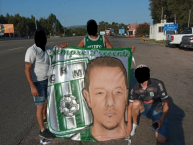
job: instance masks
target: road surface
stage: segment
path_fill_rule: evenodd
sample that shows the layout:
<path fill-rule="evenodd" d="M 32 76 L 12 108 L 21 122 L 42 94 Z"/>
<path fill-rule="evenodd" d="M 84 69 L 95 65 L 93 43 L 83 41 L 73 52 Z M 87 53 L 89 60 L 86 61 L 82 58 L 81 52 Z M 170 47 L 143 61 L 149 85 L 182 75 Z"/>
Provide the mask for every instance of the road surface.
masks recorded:
<path fill-rule="evenodd" d="M 193 51 L 166 47 L 162 45 L 151 42 L 145 42 L 135 38 L 115 37 L 108 37 L 111 44 L 116 48 L 123 48 L 130 47 L 134 45 L 136 46 L 136 51 L 134 55 L 137 64 L 145 64 L 150 68 L 151 77 L 159 79 L 163 81 L 170 97 L 170 110 L 168 115 L 169 121 L 169 137 L 165 145 L 191 145 L 193 142 L 193 132 L 192 134 L 193 127 L 192 123 L 193 117 L 193 107 L 192 109 L 193 99 Z M 1 61 L 0 74 L 1 78 L 0 85 L 0 111 L 0 145 L 15 145 L 19 144 L 26 145 L 30 145 L 39 144 L 39 130 L 36 119 L 35 114 L 36 109 L 31 95 L 29 86 L 25 77 L 24 70 L 24 58 L 27 48 L 33 44 L 33 40 L 14 40 L 10 41 L 0 41 L 0 63 Z M 132 145 L 156 145 L 158 144 L 151 129 L 151 121 L 141 116 L 139 126 L 135 135 L 132 139 Z M 77 46 L 78 42 L 84 37 L 67 37 L 65 38 L 56 38 L 48 39 L 47 45 L 51 47 L 64 42 L 68 42 L 70 46 Z M 73 142 L 68 140 L 53 139 L 52 144 L 88 144 L 88 143 Z M 117 140 L 113 141 L 100 143 L 100 144 L 125 144 L 125 142 L 121 142 Z M 136 82 L 134 75 L 133 68 L 136 67 L 132 63 L 131 86 Z M 99 143 L 92 143 L 95 144 L 99 144 Z"/>

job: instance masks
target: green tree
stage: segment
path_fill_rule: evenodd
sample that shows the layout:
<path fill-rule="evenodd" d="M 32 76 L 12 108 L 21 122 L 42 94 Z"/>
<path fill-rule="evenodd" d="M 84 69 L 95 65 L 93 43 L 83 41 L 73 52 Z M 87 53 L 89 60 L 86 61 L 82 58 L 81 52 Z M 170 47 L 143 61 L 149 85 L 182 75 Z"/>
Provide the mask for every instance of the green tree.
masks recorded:
<path fill-rule="evenodd" d="M 72 29 L 67 29 L 65 34 L 68 36 L 72 36 L 74 32 Z"/>
<path fill-rule="evenodd" d="M 189 14 L 189 10 L 192 9 L 193 12 L 193 9 L 193 0 L 150 0 L 150 3 L 149 8 L 151 12 L 151 16 L 155 25 L 155 23 L 159 23 L 161 22 L 162 10 L 162 6 L 163 8 L 163 15 L 166 15 L 167 22 L 174 22 L 176 17 L 176 22 L 177 22 L 179 26 L 179 30 L 181 30 L 185 27 L 187 27 L 188 23 Z M 192 27 L 193 23 L 193 13 L 192 11 L 191 16 L 191 20 L 190 24 Z"/>
<path fill-rule="evenodd" d="M 142 36 L 150 35 L 149 34 L 150 25 L 147 23 L 143 23 L 145 24 L 139 24 L 139 26 L 136 30 L 136 35 L 137 37 Z"/>

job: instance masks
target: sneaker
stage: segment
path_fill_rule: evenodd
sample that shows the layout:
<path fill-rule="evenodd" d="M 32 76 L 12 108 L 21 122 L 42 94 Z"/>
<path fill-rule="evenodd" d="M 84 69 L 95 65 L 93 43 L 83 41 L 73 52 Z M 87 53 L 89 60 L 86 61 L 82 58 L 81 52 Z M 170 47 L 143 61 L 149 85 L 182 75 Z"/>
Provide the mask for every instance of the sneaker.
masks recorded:
<path fill-rule="evenodd" d="M 46 129 L 42 132 L 40 131 L 39 135 L 40 137 L 44 137 L 46 139 L 50 140 L 55 138 L 56 136 L 53 134 L 47 129 Z"/>
<path fill-rule="evenodd" d="M 134 136 L 136 129 L 136 128 L 139 126 L 133 123 L 132 128 L 132 130 L 130 135 L 133 136 Z"/>
<path fill-rule="evenodd" d="M 43 118 L 43 123 L 47 123 L 47 116 L 44 120 Z"/>

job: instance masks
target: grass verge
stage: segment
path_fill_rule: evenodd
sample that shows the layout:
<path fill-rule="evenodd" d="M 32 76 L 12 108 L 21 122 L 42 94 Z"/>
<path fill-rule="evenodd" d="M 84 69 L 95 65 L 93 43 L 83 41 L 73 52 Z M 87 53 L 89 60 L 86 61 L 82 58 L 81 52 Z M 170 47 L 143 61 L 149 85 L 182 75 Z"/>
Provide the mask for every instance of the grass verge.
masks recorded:
<path fill-rule="evenodd" d="M 161 40 L 157 41 L 154 39 L 149 39 L 147 40 L 153 42 L 157 43 L 166 45 L 166 44 L 165 40 Z"/>

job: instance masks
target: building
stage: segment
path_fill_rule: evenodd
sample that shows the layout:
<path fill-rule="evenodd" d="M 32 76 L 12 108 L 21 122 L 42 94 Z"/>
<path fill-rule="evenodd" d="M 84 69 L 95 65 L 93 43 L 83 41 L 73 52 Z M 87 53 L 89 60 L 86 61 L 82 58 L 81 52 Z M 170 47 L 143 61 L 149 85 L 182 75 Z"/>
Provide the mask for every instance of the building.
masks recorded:
<path fill-rule="evenodd" d="M 130 24 L 128 27 L 128 31 L 129 37 L 135 37 L 135 36 L 136 32 L 135 34 L 137 28 L 139 27 L 139 24 Z"/>
<path fill-rule="evenodd" d="M 166 22 L 166 20 L 161 20 L 161 23 L 158 23 L 150 26 L 150 36 L 149 34 L 150 38 L 150 39 L 161 40 L 166 40 L 166 36 L 167 34 L 171 34 L 175 32 L 171 31 L 164 31 L 164 25 L 167 24 L 175 24 L 173 22 L 169 23 Z"/>

